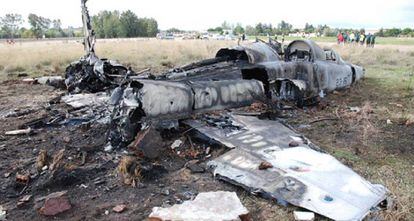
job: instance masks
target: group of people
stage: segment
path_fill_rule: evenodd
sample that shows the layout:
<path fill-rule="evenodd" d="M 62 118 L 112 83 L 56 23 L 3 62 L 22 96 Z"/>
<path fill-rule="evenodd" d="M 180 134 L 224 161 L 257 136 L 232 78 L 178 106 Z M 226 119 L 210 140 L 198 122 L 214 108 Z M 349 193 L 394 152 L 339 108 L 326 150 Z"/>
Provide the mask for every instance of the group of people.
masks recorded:
<path fill-rule="evenodd" d="M 13 39 L 7 39 L 6 42 L 6 44 L 10 45 L 14 45 L 15 44 L 15 40 Z"/>
<path fill-rule="evenodd" d="M 363 32 L 338 32 L 337 39 L 337 43 L 340 44 L 344 45 L 345 44 L 354 44 L 366 45 L 366 47 L 374 47 L 375 43 L 375 38 L 377 37 L 373 34 L 369 33 L 367 35 Z"/>

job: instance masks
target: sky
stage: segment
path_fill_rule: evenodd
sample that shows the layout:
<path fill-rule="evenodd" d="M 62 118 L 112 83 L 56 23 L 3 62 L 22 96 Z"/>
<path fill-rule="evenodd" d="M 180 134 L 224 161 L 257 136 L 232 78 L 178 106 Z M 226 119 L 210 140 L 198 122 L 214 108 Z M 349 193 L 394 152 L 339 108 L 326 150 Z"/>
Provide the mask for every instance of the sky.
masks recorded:
<path fill-rule="evenodd" d="M 235 24 L 240 22 L 243 26 L 257 24 L 258 22 L 276 24 L 282 20 L 289 22 L 296 28 L 303 28 L 306 22 L 313 24 L 326 24 L 332 27 L 349 28 L 364 28 L 369 29 L 390 28 L 394 27 L 401 28 L 407 27 L 414 28 L 414 0 L 345 0 L 341 1 L 335 0 L 287 0 L 283 1 L 273 0 L 256 0 L 252 1 L 234 0 L 204 0 L 200 1 L 194 0 L 88 0 L 87 5 L 92 16 L 102 10 L 115 10 L 124 11 L 130 9 L 140 17 L 153 17 L 158 21 L 159 29 L 163 30 L 174 27 L 185 30 L 205 30 L 211 27 L 219 26 L 225 21 Z M 81 27 L 80 0 L 14 0 L 10 1 L 2 0 L 4 4 L 0 8 L 0 17 L 8 13 L 17 13 L 22 14 L 26 21 L 25 26 L 27 26 L 27 14 L 32 13 L 52 19 L 61 19 L 63 27 L 71 26 L 76 27 Z"/>

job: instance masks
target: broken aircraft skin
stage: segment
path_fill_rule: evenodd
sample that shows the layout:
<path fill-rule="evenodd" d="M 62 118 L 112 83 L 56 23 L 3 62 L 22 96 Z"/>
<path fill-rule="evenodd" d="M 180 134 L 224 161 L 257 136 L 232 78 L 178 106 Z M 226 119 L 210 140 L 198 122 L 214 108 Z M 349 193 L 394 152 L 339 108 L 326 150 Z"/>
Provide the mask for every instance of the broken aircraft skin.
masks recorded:
<path fill-rule="evenodd" d="M 261 120 L 256 117 L 235 115 L 229 115 L 223 123 L 228 126 L 208 123 L 206 119 L 187 120 L 183 122 L 193 128 L 206 137 L 233 149 L 207 163 L 214 175 L 220 179 L 241 187 L 256 195 L 274 199 L 284 206 L 287 202 L 296 206 L 302 207 L 334 220 L 361 220 L 382 201 L 385 200 L 387 191 L 385 187 L 381 185 L 372 184 L 364 179 L 330 155 L 324 152 L 304 137 L 278 121 L 270 120 Z M 264 170 L 259 167 L 263 162 L 267 162 L 271 167 Z M 297 146 L 292 147 L 291 142 L 295 142 Z"/>
<path fill-rule="evenodd" d="M 114 61 L 104 59 L 100 59 L 96 56 L 94 47 L 96 42 L 95 31 L 92 29 L 90 17 L 86 5 L 87 0 L 81 0 L 82 16 L 84 35 L 85 37 L 83 42 L 86 55 L 79 60 L 71 63 L 66 69 L 65 73 L 65 82 L 67 89 L 70 93 L 91 92 L 93 93 L 115 88 L 119 83 L 119 79 L 112 77 L 115 75 L 123 76 L 127 74 L 133 75 L 132 71 Z"/>
<path fill-rule="evenodd" d="M 254 102 L 260 100 L 265 97 L 262 82 L 255 80 L 233 80 L 211 81 L 182 81 L 178 82 L 168 81 L 142 80 L 134 80 L 121 87 L 116 88 L 112 94 L 111 101 L 112 105 L 114 105 L 113 120 L 111 127 L 110 139 L 112 147 L 124 146 L 132 142 L 137 134 L 143 127 L 147 126 L 147 122 L 153 119 L 182 119 L 187 118 L 194 114 L 211 111 L 248 106 Z"/>
<path fill-rule="evenodd" d="M 195 114 L 248 106 L 258 100 L 266 101 L 270 99 L 307 100 L 318 96 L 321 91 L 326 92 L 347 87 L 363 77 L 364 72 L 362 68 L 345 62 L 332 50 L 323 50 L 312 41 L 298 40 L 289 44 L 282 59 L 276 45 L 259 41 L 254 43 L 220 50 L 214 59 L 209 59 L 188 65 L 154 78 L 138 76 L 126 67 L 104 59 L 99 59 L 94 52 L 95 38 L 85 4 L 87 0 L 81 0 L 85 34 L 85 50 L 87 55 L 77 62 L 68 67 L 65 82 L 70 93 L 92 92 L 92 97 L 78 96 L 65 97 L 66 102 L 78 107 L 90 105 L 92 110 L 96 106 L 110 107 L 110 120 L 111 124 L 109 139 L 113 147 L 123 147 L 134 141 L 139 142 L 147 133 L 154 123 L 160 120 L 174 120 L 189 119 Z M 387 191 L 384 186 L 371 184 L 334 158 L 315 146 L 310 141 L 286 126 L 276 121 L 260 120 L 256 117 L 246 117 L 233 115 L 224 123 L 209 124 L 198 115 L 192 120 L 180 121 L 210 138 L 233 149 L 211 161 L 208 165 L 212 168 L 214 175 L 224 180 L 242 187 L 253 193 L 305 208 L 335 220 L 360 220 L 384 199 Z M 97 91 L 112 91 L 111 97 L 104 93 L 91 102 Z M 264 162 L 271 164 L 270 168 L 258 170 L 259 165 Z M 291 141 L 295 141 L 298 145 L 294 147 L 289 146 Z"/>
<path fill-rule="evenodd" d="M 266 42 L 258 40 L 255 42 L 251 42 L 233 47 L 220 49 L 216 54 L 215 58 L 207 59 L 189 64 L 169 71 L 161 74 L 156 79 L 163 80 L 189 80 L 193 81 L 208 80 L 214 80 L 241 79 L 241 74 L 240 70 L 244 67 L 264 62 L 268 62 L 272 61 L 281 60 L 280 55 L 281 48 L 280 43 L 270 40 Z"/>
<path fill-rule="evenodd" d="M 311 103 L 316 102 L 315 98 L 322 96 L 326 93 L 341 89 L 346 88 L 354 84 L 364 76 L 364 69 L 359 66 L 345 62 L 334 50 L 330 49 L 323 50 L 314 42 L 310 40 L 295 40 L 288 45 L 284 53 L 285 57 L 284 61 L 277 61 L 265 62 L 249 67 L 245 67 L 242 71 L 243 79 L 254 79 L 261 80 L 264 84 L 269 97 L 273 99 L 277 99 L 297 101 L 298 106 L 302 106 L 307 103 Z"/>

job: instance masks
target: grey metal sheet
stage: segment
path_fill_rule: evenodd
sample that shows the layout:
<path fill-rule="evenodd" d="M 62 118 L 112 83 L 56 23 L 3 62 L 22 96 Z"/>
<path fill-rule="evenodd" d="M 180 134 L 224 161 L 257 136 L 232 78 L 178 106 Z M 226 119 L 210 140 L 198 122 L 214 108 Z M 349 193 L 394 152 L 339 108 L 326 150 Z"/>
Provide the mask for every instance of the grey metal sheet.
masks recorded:
<path fill-rule="evenodd" d="M 278 121 L 260 120 L 256 117 L 240 116 L 232 116 L 234 124 L 242 126 L 240 130 L 227 131 L 204 124 L 199 120 L 189 120 L 185 122 L 205 135 L 234 149 L 209 162 L 208 165 L 213 168 L 214 174 L 232 183 L 243 187 L 254 193 L 260 193 L 276 199 L 280 202 L 284 200 L 294 205 L 305 208 L 332 219 L 337 220 L 360 220 L 368 214 L 370 210 L 385 199 L 387 191 L 384 186 L 372 184 L 347 167 L 330 155 L 322 152 L 305 138 Z M 270 162 L 274 167 L 264 170 L 258 170 L 261 162 Z M 290 141 L 295 141 L 300 145 L 295 147 L 289 147 Z"/>

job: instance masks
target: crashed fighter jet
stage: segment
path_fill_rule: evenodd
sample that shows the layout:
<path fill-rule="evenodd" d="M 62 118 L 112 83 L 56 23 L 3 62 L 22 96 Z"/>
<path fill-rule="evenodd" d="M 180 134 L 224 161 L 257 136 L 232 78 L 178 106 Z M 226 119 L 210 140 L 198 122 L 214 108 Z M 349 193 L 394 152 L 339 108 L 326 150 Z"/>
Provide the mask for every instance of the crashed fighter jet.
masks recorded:
<path fill-rule="evenodd" d="M 288 45 L 284 53 L 285 56 L 284 61 L 279 61 L 263 62 L 253 66 L 242 69 L 242 73 L 243 79 L 256 79 L 263 82 L 270 98 L 297 101 L 298 106 L 316 102 L 318 97 L 323 97 L 325 93 L 348 87 L 354 84 L 364 76 L 364 69 L 359 66 L 345 62 L 334 50 L 330 49 L 323 50 L 314 42 L 310 40 L 295 40 Z"/>
<path fill-rule="evenodd" d="M 87 0 L 81 0 L 85 35 L 84 43 L 86 55 L 67 68 L 65 84 L 72 95 L 61 98 L 71 105 L 82 105 L 88 102 L 93 109 L 103 106 L 111 112 L 109 140 L 114 147 L 124 147 L 130 144 L 138 144 L 152 130 L 155 123 L 174 120 L 176 124 L 185 125 L 197 131 L 205 137 L 233 149 L 207 163 L 215 176 L 228 182 L 242 187 L 255 194 L 274 199 L 283 204 L 291 204 L 308 209 L 335 220 L 360 220 L 373 208 L 386 198 L 386 187 L 371 184 L 313 144 L 307 139 L 282 123 L 272 120 L 261 120 L 256 117 L 247 117 L 234 115 L 226 116 L 224 121 L 220 119 L 214 119 L 215 124 L 210 124 L 209 115 L 200 113 L 216 112 L 211 118 L 227 115 L 229 109 L 249 106 L 256 101 L 266 102 L 284 100 L 297 101 L 299 106 L 316 99 L 325 93 L 350 86 L 363 77 L 364 71 L 362 67 L 344 62 L 338 54 L 332 50 L 324 50 L 310 40 L 299 40 L 291 42 L 283 52 L 280 44 L 271 41 L 267 42 L 259 41 L 230 48 L 220 49 L 214 58 L 197 62 L 157 75 L 140 75 L 127 68 L 112 61 L 98 58 L 94 51 L 95 37 L 85 4 Z M 258 169 L 262 161 L 272 164 L 272 169 L 266 170 Z M 111 91 L 110 97 L 104 93 L 95 92 Z M 80 95 L 81 92 L 88 92 L 87 96 Z M 293 140 L 297 145 L 291 146 Z"/>

